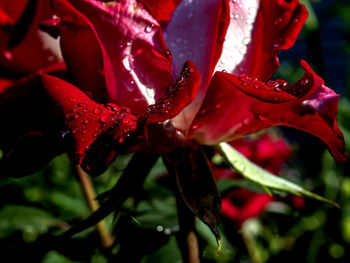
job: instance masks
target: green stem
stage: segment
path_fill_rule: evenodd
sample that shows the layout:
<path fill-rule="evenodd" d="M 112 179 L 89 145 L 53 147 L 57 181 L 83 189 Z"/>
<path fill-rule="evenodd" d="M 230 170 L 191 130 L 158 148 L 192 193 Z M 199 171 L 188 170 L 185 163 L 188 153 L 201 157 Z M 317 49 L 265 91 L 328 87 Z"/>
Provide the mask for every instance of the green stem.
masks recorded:
<path fill-rule="evenodd" d="M 76 165 L 75 168 L 75 172 L 79 179 L 85 198 L 90 209 L 93 213 L 99 209 L 99 204 L 97 200 L 96 199 L 96 193 L 94 189 L 93 185 L 89 176 L 86 172 L 84 172 L 80 166 L 81 165 Z M 106 222 L 102 220 L 96 224 L 96 227 L 101 239 L 102 245 L 103 247 L 108 248 L 112 247 L 114 242 L 113 238 L 107 227 Z"/>

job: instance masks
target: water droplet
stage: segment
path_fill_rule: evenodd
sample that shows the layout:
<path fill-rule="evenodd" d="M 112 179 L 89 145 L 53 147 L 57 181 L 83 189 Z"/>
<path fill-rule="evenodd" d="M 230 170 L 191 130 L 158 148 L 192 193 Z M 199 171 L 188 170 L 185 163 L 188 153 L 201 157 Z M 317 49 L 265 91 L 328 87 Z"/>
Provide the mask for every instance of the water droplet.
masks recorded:
<path fill-rule="evenodd" d="M 240 164 L 239 167 L 240 172 L 244 172 L 245 170 L 245 165 L 244 164 Z"/>
<path fill-rule="evenodd" d="M 160 225 L 159 224 L 156 228 L 158 232 L 162 232 L 164 230 L 163 226 Z"/>
<path fill-rule="evenodd" d="M 240 15 L 239 17 L 239 14 L 234 14 L 233 17 L 235 19 L 239 19 Z"/>
<path fill-rule="evenodd" d="M 221 108 L 222 105 L 221 104 L 217 104 L 215 107 L 218 109 Z"/>
<path fill-rule="evenodd" d="M 101 109 L 97 108 L 93 110 L 93 113 L 97 115 L 101 113 L 103 111 Z"/>
<path fill-rule="evenodd" d="M 106 106 L 107 108 L 115 112 L 118 112 L 119 110 L 120 109 L 120 110 L 123 108 L 119 108 L 118 107 L 118 106 L 112 103 L 107 103 Z"/>
<path fill-rule="evenodd" d="M 274 23 L 276 25 L 280 24 L 283 20 L 282 18 L 278 18 Z"/>
<path fill-rule="evenodd" d="M 257 118 L 258 119 L 262 121 L 268 121 L 268 118 L 265 117 L 261 115 L 258 115 Z"/>
<path fill-rule="evenodd" d="M 260 88 L 260 84 L 256 84 L 253 86 L 255 89 L 259 89 Z"/>
<path fill-rule="evenodd" d="M 227 73 L 227 70 L 223 69 L 222 71 L 223 73 Z"/>
<path fill-rule="evenodd" d="M 274 90 L 276 92 L 282 92 L 282 89 L 278 88 L 280 87 L 275 87 Z"/>
<path fill-rule="evenodd" d="M 193 125 L 192 128 L 194 130 L 198 128 L 200 126 L 196 125 Z"/>
<path fill-rule="evenodd" d="M 171 51 L 168 49 L 166 52 L 166 56 L 169 58 L 173 57 L 172 56 Z"/>
<path fill-rule="evenodd" d="M 91 121 L 88 119 L 87 119 L 83 121 L 82 124 L 87 124 Z"/>
<path fill-rule="evenodd" d="M 249 125 L 251 123 L 251 119 L 247 118 L 246 117 L 243 121 L 244 126 L 245 125 Z"/>
<path fill-rule="evenodd" d="M 3 54 L 6 59 L 8 60 L 12 60 L 13 58 L 13 54 L 12 56 L 11 52 L 7 51 L 6 50 Z"/>
<path fill-rule="evenodd" d="M 241 75 L 240 75 L 238 79 L 242 82 L 241 85 L 248 85 L 249 81 L 249 79 L 247 75 L 243 74 Z"/>
<path fill-rule="evenodd" d="M 131 40 L 129 41 L 127 41 L 126 44 L 127 46 L 131 46 L 133 43 L 133 41 Z"/>
<path fill-rule="evenodd" d="M 88 131 L 87 130 L 83 130 L 82 133 L 83 135 L 84 133 L 84 135 L 88 133 Z"/>
<path fill-rule="evenodd" d="M 73 129 L 72 132 L 72 134 L 75 134 L 79 129 L 78 127 L 77 129 Z"/>
<path fill-rule="evenodd" d="M 89 112 L 89 109 L 84 109 L 83 112 L 85 113 Z"/>
<path fill-rule="evenodd" d="M 153 29 L 154 28 L 154 24 L 150 25 L 147 25 L 144 30 L 146 33 L 150 33 Z"/>
<path fill-rule="evenodd" d="M 305 85 L 309 83 L 309 79 L 305 78 L 307 79 L 305 79 L 301 81 L 301 85 Z"/>
<path fill-rule="evenodd" d="M 82 115 L 79 114 L 75 114 L 77 115 L 73 115 L 75 116 L 72 118 L 77 119 Z"/>
<path fill-rule="evenodd" d="M 244 37 L 242 41 L 243 45 L 248 45 L 250 43 L 251 39 L 247 37 L 245 37 L 245 39 Z"/>
<path fill-rule="evenodd" d="M 296 18 L 292 21 L 295 23 L 299 22 L 299 19 Z"/>
<path fill-rule="evenodd" d="M 105 115 L 104 115 L 99 119 L 101 123 L 107 123 L 111 122 L 115 120 L 115 118 L 114 114 L 107 114 Z"/>
<path fill-rule="evenodd" d="M 197 68 L 194 66 L 190 66 L 188 70 L 189 70 L 189 72 L 193 73 L 197 71 Z"/>

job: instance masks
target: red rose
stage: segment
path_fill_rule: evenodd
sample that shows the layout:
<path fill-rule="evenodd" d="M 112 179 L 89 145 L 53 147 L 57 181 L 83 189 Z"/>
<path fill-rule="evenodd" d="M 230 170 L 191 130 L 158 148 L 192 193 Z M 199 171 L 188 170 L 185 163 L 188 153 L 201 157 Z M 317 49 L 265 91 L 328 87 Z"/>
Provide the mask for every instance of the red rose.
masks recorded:
<path fill-rule="evenodd" d="M 98 165 L 98 174 L 106 167 L 118 152 L 158 148 L 166 152 L 187 139 L 192 139 L 202 144 L 213 144 L 238 138 L 274 125 L 287 125 L 307 131 L 319 137 L 326 143 L 337 160 L 344 161 L 346 157 L 342 136 L 335 119 L 339 96 L 325 86 L 323 80 L 315 74 L 304 61 L 302 65 L 306 72 L 301 80 L 291 85 L 281 80 L 273 81 L 268 80 L 279 67 L 277 56 L 278 51 L 292 46 L 307 16 L 306 8 L 297 1 L 268 0 L 254 1 L 210 1 L 188 0 L 181 1 L 133 0 L 114 1 L 82 0 L 53 0 L 51 11 L 44 9 L 40 28 L 55 37 L 60 36 L 60 47 L 67 69 L 62 65 L 58 71 L 56 66 L 40 70 L 43 76 L 39 79 L 33 75 L 12 84 L 5 81 L 0 82 L 1 100 L 0 107 L 8 109 L 11 100 L 23 108 L 13 112 L 11 117 L 4 117 L 8 122 L 7 127 L 17 127 L 12 140 L 22 141 L 30 131 L 39 131 L 45 138 L 45 146 L 48 142 L 67 152 L 88 171 L 92 164 L 86 156 L 91 154 L 104 164 Z M 8 25 L 27 17 L 27 13 L 12 14 L 1 4 L 1 30 L 5 33 Z M 15 47 L 28 47 L 25 41 L 33 31 L 27 30 L 18 32 L 15 26 L 8 38 L 20 34 Z M 33 102 L 40 113 L 36 116 L 28 113 L 28 120 L 15 125 L 14 121 Z M 93 112 L 99 109 L 111 118 L 105 123 Z M 25 55 L 17 58 L 25 65 L 37 62 Z M 38 28 L 38 20 L 30 20 L 35 33 Z M 79 119 L 71 116 L 78 107 Z M 17 143 L 17 150 L 25 148 L 26 144 Z M 35 10 L 28 2 L 24 10 Z M 11 46 L 1 50 L 12 53 Z M 151 145 L 156 141 L 164 146 Z M 159 134 L 158 141 L 151 137 Z M 9 145 L 8 152 L 15 153 Z M 75 132 L 78 127 L 83 134 Z M 20 95 L 25 91 L 28 96 Z M 135 148 L 135 144 L 144 145 Z"/>

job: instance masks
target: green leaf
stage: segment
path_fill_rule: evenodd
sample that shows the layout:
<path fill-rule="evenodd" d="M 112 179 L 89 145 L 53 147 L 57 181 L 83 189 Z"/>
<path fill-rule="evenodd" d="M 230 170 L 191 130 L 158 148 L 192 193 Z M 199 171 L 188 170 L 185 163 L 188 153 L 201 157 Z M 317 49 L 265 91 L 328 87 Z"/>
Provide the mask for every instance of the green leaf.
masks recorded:
<path fill-rule="evenodd" d="M 42 210 L 37 208 L 20 205 L 6 205 L 1 209 L 0 214 L 0 238 L 4 238 L 9 236 L 17 231 L 21 231 L 25 235 L 26 239 L 35 239 L 41 234 L 45 233 L 52 227 L 60 227 L 65 225 L 65 223 L 56 219 L 48 213 Z"/>
<path fill-rule="evenodd" d="M 302 187 L 283 178 L 276 176 L 253 163 L 227 143 L 220 143 L 217 147 L 217 149 L 232 167 L 238 171 L 245 178 L 261 185 L 261 186 L 283 191 L 294 194 L 299 196 L 303 195 L 325 202 L 335 206 L 339 208 L 338 204 L 330 200 L 320 196 L 307 190 Z"/>
<path fill-rule="evenodd" d="M 208 161 L 202 149 L 199 145 L 190 145 L 172 152 L 168 154 L 167 166 L 170 174 L 174 174 L 175 176 L 179 192 L 184 202 L 191 211 L 206 224 L 208 225 L 217 240 L 220 249 L 221 238 L 216 226 L 220 223 L 221 209 L 221 201 L 219 192 Z M 177 163 L 172 160 L 180 160 Z"/>

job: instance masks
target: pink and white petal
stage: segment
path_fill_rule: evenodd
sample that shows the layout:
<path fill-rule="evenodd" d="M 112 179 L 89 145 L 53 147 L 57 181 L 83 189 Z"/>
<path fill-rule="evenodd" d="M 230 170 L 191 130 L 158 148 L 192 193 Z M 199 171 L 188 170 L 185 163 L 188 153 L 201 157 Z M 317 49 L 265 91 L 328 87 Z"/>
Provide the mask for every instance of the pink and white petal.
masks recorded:
<path fill-rule="evenodd" d="M 126 0 L 118 2 L 104 2 L 92 0 L 71 1 L 75 9 L 75 15 L 85 22 L 92 30 L 100 46 L 101 53 L 103 58 L 103 71 L 106 83 L 108 95 L 113 101 L 119 105 L 128 107 L 134 112 L 140 114 L 144 114 L 148 106 L 153 103 L 163 95 L 166 89 L 172 84 L 171 66 L 171 58 L 165 45 L 159 23 L 145 9 L 143 5 L 134 0 Z M 76 54 L 70 54 L 73 60 L 79 61 L 80 57 L 79 52 Z M 67 21 L 68 30 L 76 30 L 76 27 L 69 28 L 69 24 L 73 21 Z M 60 2 L 67 5 L 67 1 L 61 0 Z M 82 70 L 80 74 L 86 74 Z M 69 39 L 64 40 L 69 42 Z"/>
<path fill-rule="evenodd" d="M 304 60 L 301 64 L 305 71 L 303 78 L 294 84 L 286 86 L 283 91 L 277 90 L 269 91 L 271 99 L 267 101 L 265 95 L 260 99 L 257 93 L 253 94 L 248 90 L 244 90 L 244 87 L 251 90 L 251 87 L 238 84 L 231 79 L 236 77 L 229 74 L 220 72 L 215 74 L 208 91 L 202 107 L 195 119 L 191 127 L 189 137 L 198 141 L 204 144 L 213 144 L 241 137 L 275 125 L 283 125 L 293 127 L 310 133 L 318 137 L 324 141 L 337 161 L 342 162 L 346 160 L 347 156 L 345 149 L 343 136 L 337 125 L 336 118 L 336 114 L 339 95 L 335 94 L 332 90 L 324 86 L 324 81 L 317 75 L 312 70 Z M 285 99 L 285 92 L 296 97 Z M 260 89 L 266 90 L 267 85 L 258 87 Z"/>
<path fill-rule="evenodd" d="M 172 64 L 173 70 L 173 74 L 176 78 L 180 74 L 182 67 L 186 60 L 191 60 L 198 68 L 202 75 L 202 81 L 197 95 L 194 101 L 179 114 L 173 121 L 174 126 L 185 133 L 199 108 L 203 100 L 216 63 L 219 57 L 219 53 L 221 53 L 222 45 L 228 24 L 229 16 L 228 3 L 224 0 L 212 0 L 208 1 L 192 0 L 183 0 L 174 12 L 170 21 L 163 29 L 165 41 L 173 56 Z"/>
<path fill-rule="evenodd" d="M 222 54 L 215 70 L 220 71 L 224 70 L 237 75 L 244 74 L 254 77 L 256 77 L 262 81 L 267 81 L 279 67 L 279 62 L 277 56 L 279 50 L 288 49 L 293 45 L 306 19 L 308 14 L 305 7 L 296 0 L 289 1 L 281 0 L 254 0 L 244 1 L 239 0 L 235 1 L 230 1 L 230 24 L 227 33 Z"/>

